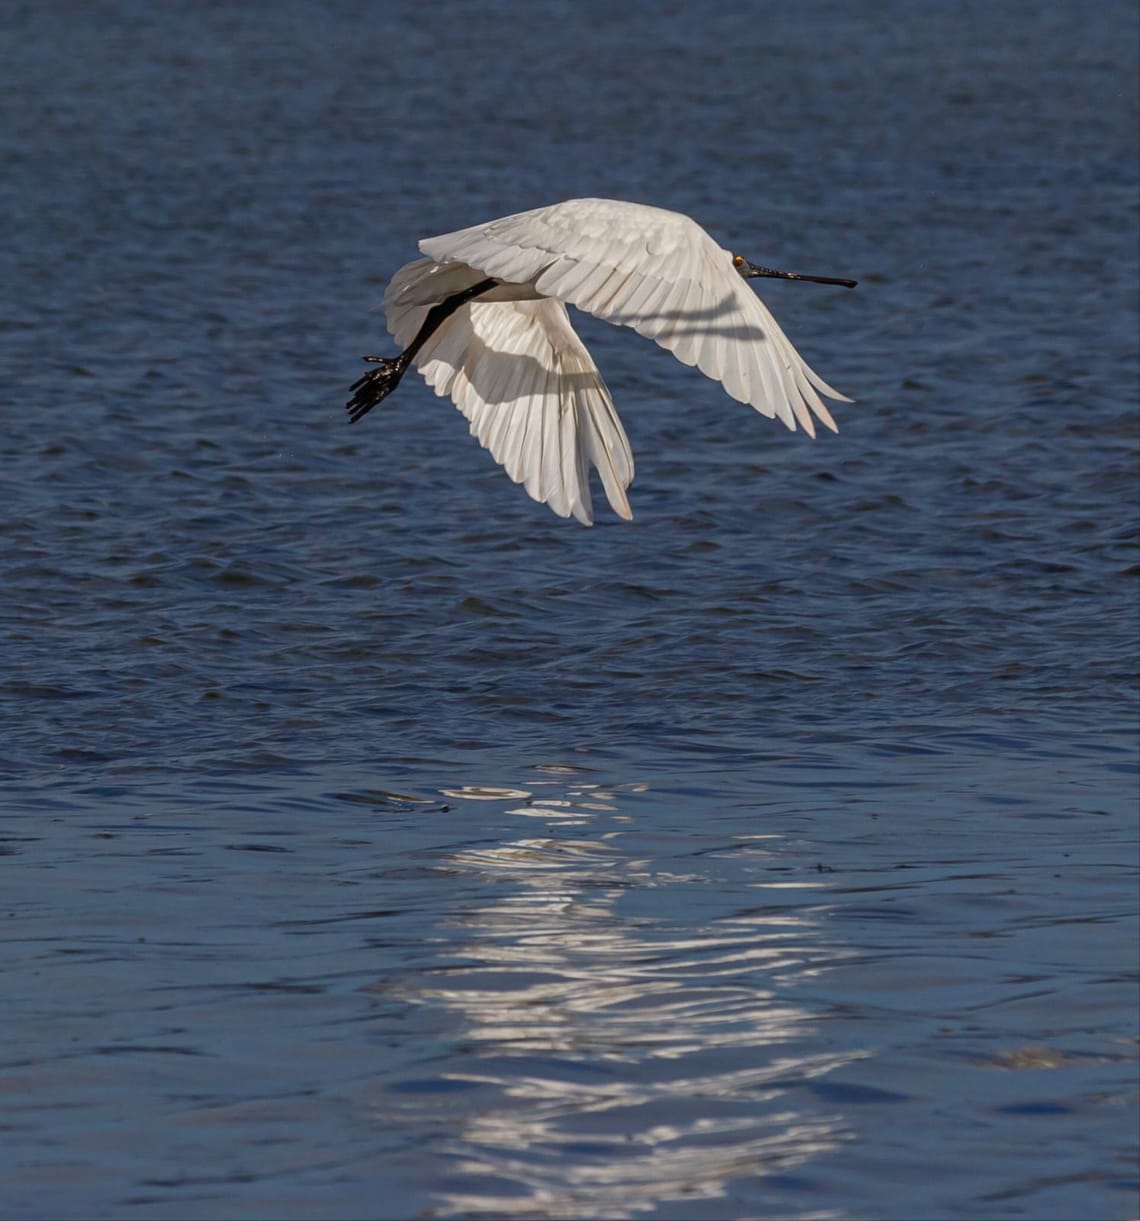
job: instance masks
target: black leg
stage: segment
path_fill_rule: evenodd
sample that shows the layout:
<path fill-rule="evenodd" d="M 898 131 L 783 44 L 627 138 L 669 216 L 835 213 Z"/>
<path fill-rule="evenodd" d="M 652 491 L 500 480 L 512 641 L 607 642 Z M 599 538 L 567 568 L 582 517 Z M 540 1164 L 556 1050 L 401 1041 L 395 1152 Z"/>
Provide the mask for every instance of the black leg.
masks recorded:
<path fill-rule="evenodd" d="M 398 357 L 364 356 L 364 361 L 378 365 L 376 369 L 370 370 L 352 384 L 353 397 L 345 403 L 351 423 L 355 423 L 393 391 L 417 354 L 442 323 L 464 304 L 497 285 L 498 281 L 488 278 L 448 298 L 430 310 L 412 343 Z"/>
<path fill-rule="evenodd" d="M 395 358 L 388 358 L 377 356 L 365 356 L 364 360 L 379 365 L 362 375 L 350 388 L 355 394 L 346 404 L 350 420 L 354 424 L 395 389 L 410 363 L 406 353 Z"/>

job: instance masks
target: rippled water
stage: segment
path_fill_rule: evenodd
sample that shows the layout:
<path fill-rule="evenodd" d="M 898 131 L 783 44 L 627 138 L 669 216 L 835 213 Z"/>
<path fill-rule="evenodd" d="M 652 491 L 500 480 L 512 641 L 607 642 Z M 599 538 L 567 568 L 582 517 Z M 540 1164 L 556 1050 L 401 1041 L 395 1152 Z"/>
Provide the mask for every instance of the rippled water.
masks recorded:
<path fill-rule="evenodd" d="M 1133 6 L 931 4 L 557 5 L 22 6 L 13 15 L 1 145 L 3 311 L 0 825 L 5 946 L 0 1037 L 3 1216 L 1135 1217 L 1137 1198 L 1137 28 Z M 635 198 L 683 210 L 754 261 L 862 280 L 856 293 L 775 283 L 763 295 L 810 364 L 858 401 L 819 442 L 784 433 L 632 333 L 577 319 L 614 394 L 638 459 L 631 526 L 606 515 L 589 531 L 535 506 L 492 465 L 452 408 L 412 381 L 355 429 L 343 420 L 345 390 L 383 330 L 372 308 L 417 238 L 567 196 Z"/>

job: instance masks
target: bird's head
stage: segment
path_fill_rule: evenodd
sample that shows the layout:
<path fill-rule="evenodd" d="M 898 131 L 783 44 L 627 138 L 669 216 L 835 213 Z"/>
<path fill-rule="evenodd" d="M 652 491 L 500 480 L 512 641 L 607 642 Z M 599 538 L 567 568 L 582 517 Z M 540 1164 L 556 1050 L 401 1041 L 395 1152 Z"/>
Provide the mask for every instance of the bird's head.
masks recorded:
<path fill-rule="evenodd" d="M 855 280 L 815 276 L 775 270 L 755 265 L 740 255 L 733 255 L 732 265 L 744 279 L 763 277 L 778 278 L 836 285 L 853 288 L 858 284 Z"/>

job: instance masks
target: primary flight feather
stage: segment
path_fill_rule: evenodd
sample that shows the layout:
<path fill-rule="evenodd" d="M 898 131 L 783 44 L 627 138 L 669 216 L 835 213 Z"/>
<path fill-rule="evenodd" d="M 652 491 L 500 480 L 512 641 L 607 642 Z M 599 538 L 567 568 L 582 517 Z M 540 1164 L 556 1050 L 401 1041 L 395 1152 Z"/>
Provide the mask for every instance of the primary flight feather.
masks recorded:
<path fill-rule="evenodd" d="M 566 303 L 615 324 L 631 327 L 723 385 L 730 396 L 814 437 L 813 416 L 834 432 L 837 427 L 821 396 L 848 402 L 805 364 L 746 280 L 761 276 L 854 286 L 854 281 L 781 272 L 756 266 L 722 248 L 688 216 L 650 206 L 612 200 L 578 199 L 510 216 L 419 242 L 424 257 L 398 269 L 383 297 L 388 328 L 403 350 L 396 358 L 365 357 L 376 366 L 353 384 L 347 408 L 354 423 L 391 392 L 412 363 L 439 395 L 448 394 L 469 422 L 470 430 L 532 498 L 558 513 L 592 525 L 589 469 L 596 468 L 611 507 L 621 518 L 632 518 L 626 491 L 635 473 L 629 444 L 604 380 L 570 323 Z"/>

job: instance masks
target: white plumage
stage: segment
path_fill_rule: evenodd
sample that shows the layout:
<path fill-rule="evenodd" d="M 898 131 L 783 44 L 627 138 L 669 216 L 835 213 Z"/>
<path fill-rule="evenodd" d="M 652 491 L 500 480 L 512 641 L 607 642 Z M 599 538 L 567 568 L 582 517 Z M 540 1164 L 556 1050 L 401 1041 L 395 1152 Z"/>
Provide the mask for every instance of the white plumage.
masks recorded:
<path fill-rule="evenodd" d="M 834 432 L 837 426 L 820 396 L 850 402 L 816 375 L 800 357 L 743 276 L 764 273 L 723 249 L 689 217 L 654 207 L 612 200 L 579 198 L 420 241 L 423 258 L 407 264 L 393 276 L 383 300 L 389 330 L 404 350 L 413 345 L 431 309 L 491 278 L 498 282 L 451 312 L 412 354 L 415 366 L 439 395 L 449 395 L 470 423 L 470 430 L 528 495 L 559 513 L 592 524 L 589 467 L 596 467 L 611 507 L 623 519 L 632 516 L 626 493 L 635 472 L 629 444 L 604 381 L 569 320 L 565 302 L 611 323 L 630 327 L 720 383 L 733 398 L 814 437 L 813 415 Z"/>

